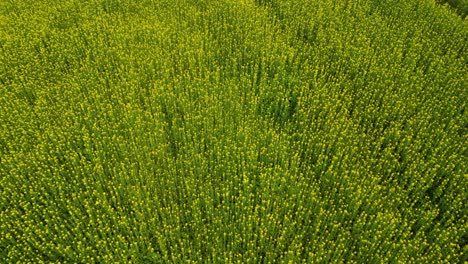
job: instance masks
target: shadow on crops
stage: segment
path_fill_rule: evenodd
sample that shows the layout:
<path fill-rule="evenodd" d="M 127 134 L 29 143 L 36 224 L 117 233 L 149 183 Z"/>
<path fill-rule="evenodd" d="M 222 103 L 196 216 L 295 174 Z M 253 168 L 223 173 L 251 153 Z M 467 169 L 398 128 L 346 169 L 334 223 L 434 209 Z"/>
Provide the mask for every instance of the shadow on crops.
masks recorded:
<path fill-rule="evenodd" d="M 468 3 L 467 1 L 459 0 L 437 0 L 437 3 L 440 4 L 447 4 L 452 7 L 455 12 L 459 15 L 460 15 L 462 19 L 465 19 L 468 14 Z"/>

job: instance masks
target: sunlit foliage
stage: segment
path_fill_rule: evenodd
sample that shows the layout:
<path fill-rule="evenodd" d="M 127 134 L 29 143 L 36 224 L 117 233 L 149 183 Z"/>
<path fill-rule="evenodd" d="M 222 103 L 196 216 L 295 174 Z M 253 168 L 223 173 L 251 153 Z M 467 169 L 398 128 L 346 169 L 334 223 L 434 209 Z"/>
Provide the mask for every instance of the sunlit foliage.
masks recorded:
<path fill-rule="evenodd" d="M 462 263 L 468 259 L 467 131 L 468 27 L 464 19 L 434 1 L 364 0 L 351 1 L 273 0 L 141 0 L 74 0 L 60 1 L 0 1 L 0 259 L 8 262 L 131 263 L 161 262 L 196 263 L 326 263 L 330 262 L 369 263 Z"/>

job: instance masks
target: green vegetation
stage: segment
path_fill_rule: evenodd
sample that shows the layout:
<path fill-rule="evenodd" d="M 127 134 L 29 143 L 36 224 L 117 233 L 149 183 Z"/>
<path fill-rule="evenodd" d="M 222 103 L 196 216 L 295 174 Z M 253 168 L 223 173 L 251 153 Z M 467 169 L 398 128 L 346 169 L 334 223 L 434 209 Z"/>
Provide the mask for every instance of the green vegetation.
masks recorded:
<path fill-rule="evenodd" d="M 438 0 L 438 2 L 442 4 L 446 3 L 455 9 L 456 12 L 464 18 L 468 15 L 468 0 Z"/>
<path fill-rule="evenodd" d="M 0 1 L 0 259 L 6 262 L 115 263 L 273 263 L 336 262 L 367 263 L 463 263 L 468 260 L 468 205 L 467 181 L 468 23 L 447 7 L 428 0 L 403 1 L 221 0 L 68 0 Z"/>

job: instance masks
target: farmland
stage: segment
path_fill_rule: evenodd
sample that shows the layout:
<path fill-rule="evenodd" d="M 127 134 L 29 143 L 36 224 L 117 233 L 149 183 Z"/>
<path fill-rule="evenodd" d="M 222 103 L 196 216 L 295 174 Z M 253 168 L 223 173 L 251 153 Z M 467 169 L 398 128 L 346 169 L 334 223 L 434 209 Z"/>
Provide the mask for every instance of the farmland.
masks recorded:
<path fill-rule="evenodd" d="M 86 0 L 19 0 L 0 1 L 0 259 L 8 263 L 255 263 L 463 263 L 468 261 L 468 160 L 468 112 L 468 25 L 459 9 L 427 0 L 282 1 L 274 0 Z"/>

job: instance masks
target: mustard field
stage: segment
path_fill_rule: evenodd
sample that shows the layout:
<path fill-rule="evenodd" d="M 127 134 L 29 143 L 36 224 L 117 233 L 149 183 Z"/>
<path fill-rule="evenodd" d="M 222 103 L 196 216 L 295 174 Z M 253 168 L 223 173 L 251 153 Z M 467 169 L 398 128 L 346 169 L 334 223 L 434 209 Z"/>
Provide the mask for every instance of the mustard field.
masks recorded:
<path fill-rule="evenodd" d="M 0 263 L 418 263 L 468 263 L 468 26 L 463 1 L 399 0 L 281 0 L 0 0 Z"/>

